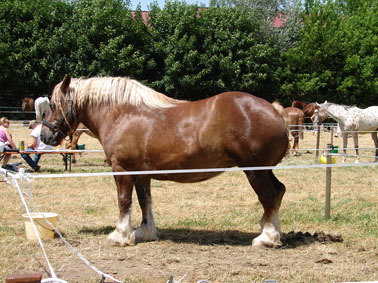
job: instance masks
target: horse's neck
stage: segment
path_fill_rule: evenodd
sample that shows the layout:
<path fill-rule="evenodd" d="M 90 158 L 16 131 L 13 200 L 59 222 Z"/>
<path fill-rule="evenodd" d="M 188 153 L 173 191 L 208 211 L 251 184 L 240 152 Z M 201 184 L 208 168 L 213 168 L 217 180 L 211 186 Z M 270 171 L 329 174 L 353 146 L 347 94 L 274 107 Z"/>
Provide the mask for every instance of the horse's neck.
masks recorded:
<path fill-rule="evenodd" d="M 349 115 L 348 110 L 341 106 L 334 105 L 330 105 L 326 110 L 326 111 L 330 117 L 337 121 L 342 123 L 343 121 L 347 119 Z"/>

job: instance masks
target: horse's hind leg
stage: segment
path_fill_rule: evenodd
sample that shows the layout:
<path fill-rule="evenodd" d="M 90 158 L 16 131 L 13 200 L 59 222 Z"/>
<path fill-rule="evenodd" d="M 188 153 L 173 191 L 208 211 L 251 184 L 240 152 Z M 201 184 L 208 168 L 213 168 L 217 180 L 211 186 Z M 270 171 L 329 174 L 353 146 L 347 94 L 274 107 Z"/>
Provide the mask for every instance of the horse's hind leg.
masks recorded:
<path fill-rule="evenodd" d="M 152 211 L 152 202 L 150 186 L 152 181 L 148 178 L 138 178 L 135 184 L 137 194 L 142 213 L 142 219 L 141 226 L 135 230 L 135 242 L 157 240 L 157 232 Z"/>
<path fill-rule="evenodd" d="M 358 141 L 358 135 L 355 131 L 355 133 L 353 133 L 354 147 L 355 147 L 356 155 L 356 159 L 355 163 L 359 163 L 360 156 L 359 155 L 359 151 L 358 146 L 359 148 Z"/>
<path fill-rule="evenodd" d="M 264 246 L 269 247 L 274 247 L 282 245 L 280 238 L 281 234 L 278 214 L 282 199 L 285 192 L 285 186 L 276 178 L 271 170 L 267 170 L 263 171 L 249 171 L 245 172 L 251 185 L 255 191 L 264 209 L 264 213 L 260 223 L 262 229 L 262 233 L 252 241 L 252 245 L 256 247 L 260 247 Z"/>
<path fill-rule="evenodd" d="M 346 159 L 347 155 L 347 148 L 346 150 L 347 146 L 348 139 L 347 135 L 348 135 L 346 132 L 342 131 L 343 145 L 343 153 L 344 155 L 342 159 L 342 163 L 344 163 Z"/>
<path fill-rule="evenodd" d="M 375 148 L 375 161 L 373 162 L 378 162 L 378 139 L 377 132 L 373 132 L 372 131 L 371 136 L 374 142 Z M 377 128 L 376 130 L 378 130 Z"/>
<path fill-rule="evenodd" d="M 131 213 L 132 195 L 132 191 L 134 184 L 131 176 L 126 176 L 123 175 L 119 176 L 115 176 L 115 180 L 117 185 L 118 199 L 118 204 L 120 212 L 119 219 L 115 230 L 109 235 L 107 239 L 111 244 L 123 246 L 135 244 L 135 236 L 131 223 Z"/>

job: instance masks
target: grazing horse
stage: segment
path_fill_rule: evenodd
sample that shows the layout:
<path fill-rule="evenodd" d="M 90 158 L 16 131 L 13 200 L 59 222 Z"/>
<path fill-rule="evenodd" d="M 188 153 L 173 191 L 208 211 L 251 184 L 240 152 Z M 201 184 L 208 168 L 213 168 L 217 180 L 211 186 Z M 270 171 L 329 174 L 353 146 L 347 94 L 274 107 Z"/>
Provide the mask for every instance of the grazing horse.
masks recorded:
<path fill-rule="evenodd" d="M 36 113 L 36 120 L 38 121 L 42 121 L 43 115 L 46 112 L 49 107 L 49 98 L 47 97 L 40 97 L 35 100 L 34 105 Z"/>
<path fill-rule="evenodd" d="M 299 138 L 303 140 L 303 131 L 304 115 L 303 111 L 296 107 L 288 107 L 284 109 L 288 117 L 289 124 L 289 128 L 290 132 L 294 139 L 293 147 L 294 155 L 297 156 L 299 155 Z"/>
<path fill-rule="evenodd" d="M 34 109 L 34 102 L 33 98 L 23 98 L 21 102 L 22 113 L 23 112 L 33 111 Z"/>
<path fill-rule="evenodd" d="M 202 100 L 192 102 L 173 99 L 143 85 L 132 79 L 116 77 L 97 77 L 86 79 L 73 79 L 68 75 L 53 90 L 49 109 L 43 122 L 41 137 L 44 143 L 56 146 L 61 143 L 64 138 L 75 130 L 79 123 L 83 123 L 100 141 L 113 172 L 155 170 L 259 166 L 274 166 L 285 156 L 289 141 L 283 108 L 276 107 L 265 100 L 243 92 L 227 92 Z M 142 241 L 157 240 L 157 232 L 152 211 L 151 179 L 176 181 L 183 183 L 205 181 L 220 174 L 220 172 L 202 172 L 200 173 L 186 173 L 141 175 L 114 175 L 118 193 L 119 218 L 116 228 L 107 238 L 110 243 L 123 246 L 135 244 Z M 262 233 L 252 241 L 252 246 L 281 246 L 278 214 L 285 187 L 274 175 L 272 170 L 244 171 L 249 182 L 256 193 L 264 209 L 264 213 L 261 222 Z M 131 224 L 132 191 L 135 187 L 142 214 L 141 226 L 134 230 Z"/>
<path fill-rule="evenodd" d="M 337 121 L 339 124 L 340 129 L 342 133 L 343 143 L 343 149 L 344 155 L 342 161 L 344 163 L 346 159 L 347 140 L 348 132 L 352 135 L 357 156 L 356 163 L 360 162 L 359 161 L 358 140 L 358 134 L 363 134 L 370 133 L 375 145 L 375 162 L 378 162 L 378 140 L 377 136 L 378 124 L 378 106 L 372 106 L 365 109 L 361 109 L 357 107 L 353 107 L 349 106 L 341 105 L 326 102 L 319 105 L 319 116 L 321 120 L 324 116 L 328 116 Z"/>

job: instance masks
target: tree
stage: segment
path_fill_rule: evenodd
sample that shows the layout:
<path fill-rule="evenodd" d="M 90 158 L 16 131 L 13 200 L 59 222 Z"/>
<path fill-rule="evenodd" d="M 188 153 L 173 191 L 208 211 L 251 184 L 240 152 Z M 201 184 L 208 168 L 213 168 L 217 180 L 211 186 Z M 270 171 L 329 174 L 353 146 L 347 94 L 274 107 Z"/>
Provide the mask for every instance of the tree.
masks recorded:
<path fill-rule="evenodd" d="M 233 90 L 247 91 L 271 100 L 272 94 L 276 92 L 278 79 L 277 66 L 279 57 L 279 53 L 261 31 L 260 26 L 252 10 L 237 8 L 216 8 L 200 9 L 196 6 L 175 2 L 167 2 L 163 10 L 155 6 L 151 11 L 151 19 L 149 23 L 154 40 L 153 48 L 157 65 L 165 67 L 159 70 L 160 77 L 153 82 L 154 87 L 175 97 L 187 99 L 197 99 L 211 96 L 222 91 Z"/>
<path fill-rule="evenodd" d="M 1 1 L 0 10 L 0 53 L 1 55 L 0 64 L 2 71 L 0 75 L 0 88 L 2 93 L 18 92 L 25 93 L 43 93 L 48 91 L 51 85 L 57 78 L 62 76 L 69 60 L 65 55 L 70 47 L 70 38 L 65 36 L 65 32 L 71 11 L 69 6 L 65 3 L 60 1 L 47 1 L 41 0 L 31 1 L 13 0 L 9 1 Z M 13 99 L 11 95 L 7 97 L 8 103 Z"/>
<path fill-rule="evenodd" d="M 308 101 L 322 101 L 326 100 L 339 103 L 363 106 L 378 104 L 378 81 L 376 76 L 378 65 L 378 50 L 376 46 L 378 32 L 377 27 L 378 11 L 377 6 L 378 0 L 369 2 L 361 1 L 358 9 L 352 12 L 344 10 L 344 5 L 330 1 L 324 4 L 316 4 L 311 10 L 309 15 L 305 17 L 304 26 L 300 42 L 293 48 L 283 55 L 283 59 L 286 63 L 286 67 L 282 71 L 284 81 L 281 87 L 282 96 L 287 97 L 295 95 L 297 99 Z"/>
<path fill-rule="evenodd" d="M 105 75 L 141 77 L 146 59 L 145 49 L 146 41 L 148 41 L 147 28 L 140 17 L 133 17 L 129 11 L 126 2 L 119 0 L 78 0 L 73 3 L 74 14 L 72 20 L 72 29 L 75 35 L 76 39 L 74 62 L 75 67 L 73 71 L 73 76 L 86 76 Z"/>

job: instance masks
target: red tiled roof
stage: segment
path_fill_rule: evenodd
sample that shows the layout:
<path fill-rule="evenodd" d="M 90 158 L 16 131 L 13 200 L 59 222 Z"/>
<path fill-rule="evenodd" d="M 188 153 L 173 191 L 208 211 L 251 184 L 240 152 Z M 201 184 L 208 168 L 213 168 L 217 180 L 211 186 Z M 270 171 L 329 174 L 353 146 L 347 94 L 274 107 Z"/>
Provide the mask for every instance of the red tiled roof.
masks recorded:
<path fill-rule="evenodd" d="M 284 26 L 286 16 L 282 13 L 277 13 L 277 14 L 273 21 L 273 26 L 274 28 L 278 28 Z M 149 11 L 141 11 L 141 15 L 144 22 L 145 23 L 147 23 L 149 15 Z M 132 16 L 135 17 L 135 15 L 136 11 L 131 11 Z M 199 12 L 201 9 L 202 8 L 199 8 Z"/>

